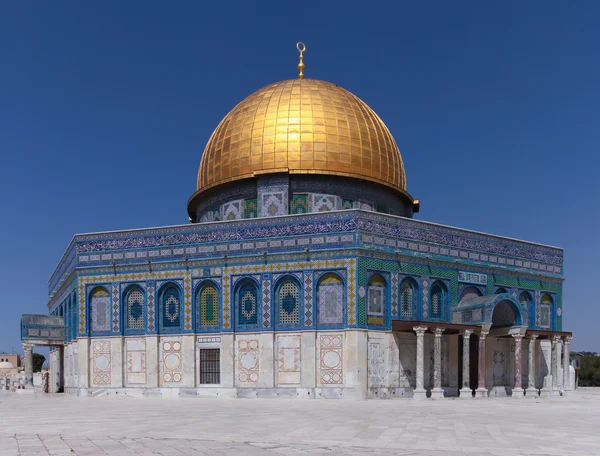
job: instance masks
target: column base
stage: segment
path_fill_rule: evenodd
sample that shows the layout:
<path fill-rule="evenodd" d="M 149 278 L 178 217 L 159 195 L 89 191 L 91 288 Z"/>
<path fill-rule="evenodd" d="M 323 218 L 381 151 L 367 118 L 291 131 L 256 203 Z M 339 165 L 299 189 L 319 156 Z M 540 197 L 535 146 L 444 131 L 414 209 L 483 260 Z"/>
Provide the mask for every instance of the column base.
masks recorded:
<path fill-rule="evenodd" d="M 551 390 L 542 388 L 539 392 L 539 397 L 549 397 L 551 394 Z"/>
<path fill-rule="evenodd" d="M 537 389 L 533 388 L 527 388 L 525 391 L 525 397 L 530 399 L 539 397 L 539 392 Z"/>
<path fill-rule="evenodd" d="M 427 397 L 427 391 L 424 389 L 415 389 L 413 392 L 413 399 L 418 400 L 425 400 Z"/>
<path fill-rule="evenodd" d="M 553 389 L 550 394 L 552 396 L 558 397 L 561 396 L 561 391 L 558 389 Z"/>
<path fill-rule="evenodd" d="M 479 388 L 475 390 L 475 397 L 478 398 L 485 398 L 489 397 L 489 394 L 487 388 Z"/>
<path fill-rule="evenodd" d="M 444 398 L 444 390 L 441 388 L 433 388 L 431 391 L 431 396 L 429 396 L 433 399 L 440 399 Z"/>
<path fill-rule="evenodd" d="M 473 396 L 472 391 L 471 389 L 467 388 L 461 388 L 459 391 L 459 398 L 462 399 L 472 399 Z"/>
<path fill-rule="evenodd" d="M 521 388 L 513 388 L 512 391 L 512 397 L 515 398 L 519 399 L 524 398 L 524 390 Z"/>

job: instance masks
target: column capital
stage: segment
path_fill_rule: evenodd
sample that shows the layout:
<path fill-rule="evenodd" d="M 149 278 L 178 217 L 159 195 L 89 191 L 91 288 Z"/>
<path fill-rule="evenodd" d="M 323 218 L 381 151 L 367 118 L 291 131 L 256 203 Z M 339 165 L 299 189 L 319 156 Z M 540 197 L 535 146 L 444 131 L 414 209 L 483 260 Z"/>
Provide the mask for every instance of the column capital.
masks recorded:
<path fill-rule="evenodd" d="M 426 331 L 427 331 L 428 327 L 424 326 L 417 326 L 413 327 L 413 329 L 416 333 L 419 336 L 423 336 Z"/>
<path fill-rule="evenodd" d="M 465 338 L 470 338 L 471 334 L 472 335 L 474 331 L 475 330 L 469 329 L 465 330 L 462 330 L 461 333 Z"/>
<path fill-rule="evenodd" d="M 489 335 L 489 331 L 483 331 L 483 330 L 479 332 L 479 337 L 480 339 L 484 339 Z"/>
<path fill-rule="evenodd" d="M 555 335 L 556 336 L 552 336 L 552 340 L 551 340 L 554 345 L 561 341 L 561 336 Z"/>
<path fill-rule="evenodd" d="M 30 343 L 22 343 L 22 344 L 24 351 L 28 351 L 33 350 L 34 346 L 34 344 Z"/>
<path fill-rule="evenodd" d="M 564 343 L 566 344 L 570 344 L 573 338 L 573 336 L 566 336 L 564 339 Z"/>
<path fill-rule="evenodd" d="M 515 340 L 520 341 L 524 338 L 524 335 L 522 334 L 513 334 L 512 336 Z"/>
<path fill-rule="evenodd" d="M 445 328 L 435 328 L 434 333 L 436 338 L 437 337 L 441 337 L 443 332 L 445 331 Z"/>
<path fill-rule="evenodd" d="M 531 334 L 529 337 L 530 340 L 535 341 L 539 336 L 539 334 Z"/>

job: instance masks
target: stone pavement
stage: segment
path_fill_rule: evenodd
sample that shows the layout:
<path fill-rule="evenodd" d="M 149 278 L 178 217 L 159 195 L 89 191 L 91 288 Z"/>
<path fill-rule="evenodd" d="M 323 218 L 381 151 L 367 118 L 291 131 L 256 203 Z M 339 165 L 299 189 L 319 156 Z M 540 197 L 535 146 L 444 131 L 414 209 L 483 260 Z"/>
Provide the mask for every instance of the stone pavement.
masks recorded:
<path fill-rule="evenodd" d="M 0 456 L 58 455 L 146 455 L 150 456 L 323 454 L 328 455 L 503 455 L 600 455 L 600 394 L 578 392 L 567 397 L 538 400 L 503 398 L 464 400 L 413 401 L 409 399 L 357 402 L 345 401 L 274 399 L 176 399 L 100 397 L 81 398 L 61 395 L 25 396 L 1 392 L 0 397 Z"/>

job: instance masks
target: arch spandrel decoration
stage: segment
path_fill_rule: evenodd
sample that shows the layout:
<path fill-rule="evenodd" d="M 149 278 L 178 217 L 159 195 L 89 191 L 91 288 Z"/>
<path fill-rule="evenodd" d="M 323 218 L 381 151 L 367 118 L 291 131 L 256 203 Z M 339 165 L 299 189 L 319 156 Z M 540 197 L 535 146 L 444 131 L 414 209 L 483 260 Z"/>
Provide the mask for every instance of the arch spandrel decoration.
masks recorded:
<path fill-rule="evenodd" d="M 453 309 L 452 314 L 452 323 L 463 324 L 481 325 L 488 324 L 493 325 L 494 312 L 497 306 L 501 303 L 507 303 L 514 312 L 514 325 L 519 325 L 526 324 L 527 320 L 523 316 L 520 303 L 512 294 L 507 293 L 476 297 L 461 300 L 458 306 Z"/>

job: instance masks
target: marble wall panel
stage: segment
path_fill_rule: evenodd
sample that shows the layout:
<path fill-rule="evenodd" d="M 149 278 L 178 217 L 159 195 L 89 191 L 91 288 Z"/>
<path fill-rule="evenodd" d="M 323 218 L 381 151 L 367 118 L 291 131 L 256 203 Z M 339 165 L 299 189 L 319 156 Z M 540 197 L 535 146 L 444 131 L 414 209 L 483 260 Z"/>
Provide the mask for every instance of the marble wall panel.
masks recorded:
<path fill-rule="evenodd" d="M 324 334 L 319 334 L 319 385 L 323 386 L 340 385 L 344 383 L 343 348 L 344 333 L 326 333 Z"/>
<path fill-rule="evenodd" d="M 169 387 L 178 386 L 182 386 L 183 380 L 183 366 L 182 341 L 180 337 L 160 338 L 160 385 Z"/>
<path fill-rule="evenodd" d="M 129 385 L 146 385 L 146 340 L 143 338 L 126 339 L 125 343 L 126 359 L 126 383 Z"/>
<path fill-rule="evenodd" d="M 112 362 L 111 357 L 111 339 L 93 339 L 91 343 L 92 348 L 91 353 L 92 377 L 92 386 L 110 386 L 111 382 L 111 366 Z"/>
<path fill-rule="evenodd" d="M 237 368 L 237 376 L 236 381 L 238 386 L 255 387 L 259 381 L 260 377 L 260 342 L 259 335 L 251 336 L 238 336 L 236 343 L 237 354 L 236 358 Z"/>
<path fill-rule="evenodd" d="M 277 338 L 277 382 L 279 386 L 300 386 L 301 382 L 302 369 L 301 346 L 301 336 L 297 334 L 279 334 Z"/>

